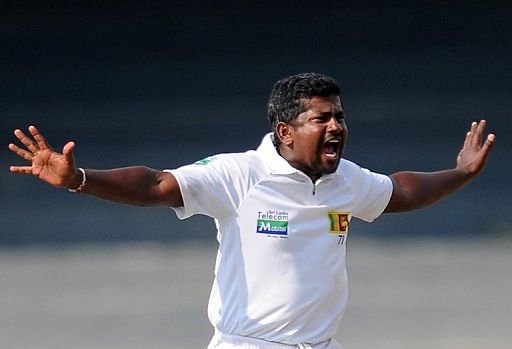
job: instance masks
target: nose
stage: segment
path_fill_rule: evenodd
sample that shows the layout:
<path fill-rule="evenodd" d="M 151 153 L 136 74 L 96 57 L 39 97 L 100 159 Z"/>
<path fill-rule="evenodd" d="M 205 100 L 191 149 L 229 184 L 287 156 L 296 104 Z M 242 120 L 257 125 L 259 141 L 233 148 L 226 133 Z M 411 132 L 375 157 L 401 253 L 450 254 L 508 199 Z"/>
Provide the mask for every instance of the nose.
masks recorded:
<path fill-rule="evenodd" d="M 343 128 L 342 123 L 334 116 L 330 119 L 328 127 L 329 131 L 334 132 L 341 132 Z"/>

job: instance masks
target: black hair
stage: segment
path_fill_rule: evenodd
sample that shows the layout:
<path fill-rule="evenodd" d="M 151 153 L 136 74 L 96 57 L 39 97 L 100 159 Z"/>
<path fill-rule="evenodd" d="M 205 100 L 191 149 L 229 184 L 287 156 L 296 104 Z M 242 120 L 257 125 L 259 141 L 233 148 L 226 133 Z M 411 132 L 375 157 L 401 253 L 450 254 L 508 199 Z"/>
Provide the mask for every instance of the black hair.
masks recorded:
<path fill-rule="evenodd" d="M 280 141 L 276 133 L 276 125 L 280 122 L 290 123 L 297 118 L 299 114 L 307 110 L 307 106 L 301 101 L 317 96 L 327 97 L 333 95 L 340 95 L 340 91 L 339 87 L 334 79 L 328 76 L 317 73 L 304 73 L 296 75 L 290 76 L 277 81 L 274 85 L 268 103 L 268 118 L 274 133 L 274 144 L 278 145 Z"/>

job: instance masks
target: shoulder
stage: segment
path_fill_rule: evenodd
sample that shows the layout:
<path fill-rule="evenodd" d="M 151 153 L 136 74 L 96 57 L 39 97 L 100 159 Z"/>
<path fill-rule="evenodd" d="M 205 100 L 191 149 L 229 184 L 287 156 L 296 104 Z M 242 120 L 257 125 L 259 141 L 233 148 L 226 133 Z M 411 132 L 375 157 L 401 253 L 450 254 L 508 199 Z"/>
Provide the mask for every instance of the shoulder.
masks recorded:
<path fill-rule="evenodd" d="M 342 178 L 346 181 L 356 181 L 367 180 L 379 182 L 391 182 L 389 176 L 370 170 L 367 168 L 363 167 L 356 163 L 346 159 L 342 159 L 339 166 L 337 171 L 341 178 Z"/>
<path fill-rule="evenodd" d="M 348 173 L 359 172 L 361 171 L 371 173 L 379 173 L 362 166 L 357 163 L 347 159 L 342 158 L 338 167 L 337 173 L 342 174 L 346 174 L 348 171 Z"/>
<path fill-rule="evenodd" d="M 214 172 L 227 178 L 240 177 L 256 177 L 265 176 L 267 170 L 264 161 L 258 156 L 256 151 L 250 150 L 250 151 L 238 153 L 224 153 L 213 155 L 197 161 L 190 165 L 185 166 L 186 168 L 200 172 Z"/>
<path fill-rule="evenodd" d="M 256 170 L 265 166 L 261 159 L 254 150 L 244 152 L 236 153 L 224 153 L 213 155 L 197 161 L 192 164 L 194 165 L 198 165 L 216 167 L 224 167 L 229 169 L 238 168 L 248 169 L 251 168 Z"/>
<path fill-rule="evenodd" d="M 356 175 L 362 171 L 366 170 L 355 162 L 342 158 L 338 167 L 337 172 L 340 176 L 347 178 L 351 177 L 355 175 Z"/>

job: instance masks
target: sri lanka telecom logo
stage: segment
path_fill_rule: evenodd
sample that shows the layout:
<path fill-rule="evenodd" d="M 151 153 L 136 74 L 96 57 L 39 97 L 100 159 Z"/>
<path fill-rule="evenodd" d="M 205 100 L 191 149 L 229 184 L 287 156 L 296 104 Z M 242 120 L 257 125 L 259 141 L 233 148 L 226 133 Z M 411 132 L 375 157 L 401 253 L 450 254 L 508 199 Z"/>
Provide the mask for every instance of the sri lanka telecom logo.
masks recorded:
<path fill-rule="evenodd" d="M 289 216 L 287 212 L 278 210 L 269 210 L 265 212 L 259 211 L 258 210 L 257 228 L 257 233 L 278 236 L 283 237 L 287 237 L 288 233 L 288 226 Z"/>

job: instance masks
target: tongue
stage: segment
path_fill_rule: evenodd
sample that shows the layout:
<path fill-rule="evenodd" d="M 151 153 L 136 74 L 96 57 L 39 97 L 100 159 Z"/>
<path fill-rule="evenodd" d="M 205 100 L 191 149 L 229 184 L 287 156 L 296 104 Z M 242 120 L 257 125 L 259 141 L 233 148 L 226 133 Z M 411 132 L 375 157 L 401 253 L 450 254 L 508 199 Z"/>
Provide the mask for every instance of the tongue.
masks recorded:
<path fill-rule="evenodd" d="M 334 154 L 336 152 L 336 148 L 334 144 L 330 143 L 325 143 L 324 146 L 324 152 L 330 154 Z"/>

